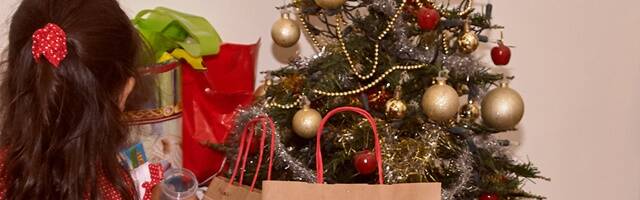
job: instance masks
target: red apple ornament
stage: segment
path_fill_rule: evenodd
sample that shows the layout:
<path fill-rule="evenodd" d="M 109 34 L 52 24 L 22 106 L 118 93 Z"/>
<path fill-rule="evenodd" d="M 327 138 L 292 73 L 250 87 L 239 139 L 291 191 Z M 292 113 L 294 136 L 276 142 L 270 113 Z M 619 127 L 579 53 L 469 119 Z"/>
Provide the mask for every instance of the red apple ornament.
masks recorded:
<path fill-rule="evenodd" d="M 438 11 L 436 9 L 427 7 L 421 7 L 417 12 L 417 19 L 419 27 L 423 30 L 431 31 L 432 30 L 436 29 L 437 26 L 440 20 L 440 15 Z"/>
<path fill-rule="evenodd" d="M 376 158 L 374 153 L 367 150 L 356 153 L 355 156 L 354 154 L 353 161 L 354 165 L 359 173 L 363 175 L 368 175 L 376 171 L 377 167 L 377 163 Z"/>
<path fill-rule="evenodd" d="M 482 194 L 479 198 L 479 200 L 498 200 L 500 199 L 498 195 L 493 193 L 484 193 L 486 194 Z"/>
<path fill-rule="evenodd" d="M 498 46 L 492 48 L 491 55 L 493 61 L 495 65 L 507 65 L 509 62 L 511 57 L 511 53 L 510 48 L 503 43 L 501 39 L 499 42 L 498 40 Z"/>

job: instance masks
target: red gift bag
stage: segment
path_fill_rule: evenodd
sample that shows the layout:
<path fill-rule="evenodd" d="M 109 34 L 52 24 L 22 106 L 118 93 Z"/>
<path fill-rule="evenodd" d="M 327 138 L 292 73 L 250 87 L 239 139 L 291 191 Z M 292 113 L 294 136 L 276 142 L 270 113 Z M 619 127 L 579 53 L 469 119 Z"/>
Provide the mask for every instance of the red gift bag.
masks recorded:
<path fill-rule="evenodd" d="M 259 42 L 249 45 L 223 44 L 218 55 L 202 57 L 206 70 L 195 70 L 185 62 L 182 67 L 183 129 L 183 141 L 182 145 L 183 155 L 183 167 L 193 171 L 197 178 L 202 181 L 211 176 L 217 171 L 225 156 L 223 152 L 217 152 L 206 146 L 206 144 L 222 144 L 234 124 L 235 109 L 240 106 L 247 105 L 252 102 Z"/>

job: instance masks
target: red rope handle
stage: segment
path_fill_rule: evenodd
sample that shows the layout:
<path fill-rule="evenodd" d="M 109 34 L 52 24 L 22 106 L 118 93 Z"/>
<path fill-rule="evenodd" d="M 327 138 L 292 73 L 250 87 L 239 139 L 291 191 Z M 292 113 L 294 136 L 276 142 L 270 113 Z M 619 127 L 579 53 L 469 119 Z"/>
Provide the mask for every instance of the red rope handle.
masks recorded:
<path fill-rule="evenodd" d="M 267 180 L 271 180 L 272 171 L 273 161 L 275 146 L 275 136 L 277 130 L 273 121 L 274 120 L 269 117 L 267 117 L 269 124 L 270 128 L 272 131 L 271 139 L 270 144 L 270 150 L 268 170 L 267 176 Z"/>
<path fill-rule="evenodd" d="M 256 168 L 256 172 L 258 172 L 260 167 L 262 163 L 264 144 L 266 138 L 267 122 L 269 123 L 269 127 L 271 131 L 271 135 L 269 160 L 269 164 L 267 170 L 267 180 L 271 180 L 271 175 L 273 163 L 273 159 L 275 144 L 275 130 L 276 132 L 275 124 L 272 119 L 266 116 L 264 116 L 264 120 L 262 122 L 262 134 L 260 146 L 260 153 L 257 166 Z M 250 192 L 253 191 L 256 181 L 257 183 L 258 173 L 255 173 L 252 182 L 250 189 Z"/>
<path fill-rule="evenodd" d="M 264 149 L 267 131 L 267 122 L 270 129 L 271 135 L 269 161 L 269 165 L 267 171 L 267 180 L 271 180 L 271 171 L 273 164 L 273 160 L 275 144 L 275 130 L 276 132 L 275 124 L 271 118 L 265 115 L 262 116 L 259 116 L 249 121 L 244 128 L 241 136 L 239 148 L 235 166 L 231 177 L 228 186 L 231 186 L 238 172 L 238 168 L 240 164 L 240 160 L 243 159 L 240 172 L 244 172 L 248 158 L 248 155 L 253 138 L 254 134 L 255 125 L 260 122 L 262 128 L 260 142 L 258 162 L 256 168 L 256 172 L 251 183 L 250 192 L 254 189 L 256 184 L 260 168 L 262 164 L 264 152 Z M 238 184 L 240 185 L 242 182 L 244 177 L 244 173 L 240 173 L 240 178 Z M 246 138 L 248 134 L 248 139 Z"/>
<path fill-rule="evenodd" d="M 243 182 L 244 178 L 244 174 L 248 158 L 249 152 L 253 143 L 253 138 L 255 134 L 255 128 L 256 127 L 252 126 L 256 124 L 254 123 L 249 127 L 248 139 L 246 143 L 246 147 L 244 150 L 244 154 L 241 168 L 240 172 L 240 177 L 238 183 L 238 185 L 241 185 Z M 262 150 L 263 149 L 259 150 L 262 151 Z"/>
<path fill-rule="evenodd" d="M 316 140 L 316 159 L 317 181 L 318 184 L 322 184 L 324 181 L 324 173 L 323 165 L 321 149 L 321 138 L 324 126 L 331 117 L 338 113 L 348 111 L 357 113 L 363 116 L 367 119 L 371 126 L 373 130 L 374 138 L 374 146 L 375 154 L 377 162 L 378 174 L 378 180 L 379 184 L 384 184 L 383 172 L 382 167 L 382 160 L 380 144 L 378 135 L 377 126 L 374 118 L 366 111 L 360 108 L 354 107 L 340 107 L 331 111 L 323 118 L 317 131 Z"/>
<path fill-rule="evenodd" d="M 238 149 L 238 154 L 235 162 L 234 169 L 230 178 L 229 183 L 228 185 L 231 186 L 237 174 L 239 165 L 240 165 L 240 161 L 242 158 L 242 157 L 244 150 L 245 141 L 248 129 L 254 122 L 253 121 L 248 122 L 246 126 L 244 127 L 240 137 L 240 143 Z"/>
<path fill-rule="evenodd" d="M 257 173 L 255 173 L 251 184 L 250 191 L 253 191 L 253 189 L 257 180 L 259 170 L 262 164 L 262 159 L 264 151 L 264 145 L 266 137 L 266 131 L 267 126 L 266 125 L 266 121 L 262 120 L 261 123 L 262 131 L 260 141 L 260 147 L 258 161 L 255 171 Z"/>

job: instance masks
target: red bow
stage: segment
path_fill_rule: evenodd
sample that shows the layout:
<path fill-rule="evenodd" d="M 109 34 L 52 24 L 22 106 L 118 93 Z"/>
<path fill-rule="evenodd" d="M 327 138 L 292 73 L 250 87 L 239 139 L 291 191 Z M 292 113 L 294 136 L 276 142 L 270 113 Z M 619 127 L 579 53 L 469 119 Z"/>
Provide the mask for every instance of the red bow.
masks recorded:
<path fill-rule="evenodd" d="M 33 59 L 38 63 L 42 54 L 53 66 L 57 68 L 62 60 L 66 57 L 67 53 L 66 33 L 57 25 L 52 23 L 48 23 L 42 28 L 35 31 L 32 36 L 33 41 L 32 48 Z"/>

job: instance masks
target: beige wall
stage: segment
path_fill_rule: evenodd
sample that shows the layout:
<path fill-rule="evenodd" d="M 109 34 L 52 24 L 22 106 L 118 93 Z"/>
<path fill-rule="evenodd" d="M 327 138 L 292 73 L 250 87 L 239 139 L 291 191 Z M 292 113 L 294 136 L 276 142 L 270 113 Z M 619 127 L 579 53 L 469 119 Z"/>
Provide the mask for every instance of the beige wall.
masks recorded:
<path fill-rule="evenodd" d="M 505 33 L 508 42 L 519 47 L 513 50 L 512 71 L 517 77 L 513 85 L 524 96 L 527 111 L 519 131 L 522 135 L 505 134 L 522 142 L 514 151 L 521 160 L 533 160 L 546 175 L 552 177 L 554 181 L 528 185 L 527 189 L 541 193 L 553 200 L 584 199 L 595 200 L 609 199 L 640 200 L 640 194 L 640 97 L 640 14 L 637 10 L 640 5 L 640 1 L 634 0 L 601 1 L 593 0 L 567 0 L 563 1 L 547 0 L 534 1 L 516 0 L 491 0 L 494 4 L 495 22 L 509 27 Z M 207 17 L 218 30 L 225 41 L 249 43 L 263 38 L 259 66 L 260 71 L 280 67 L 288 56 L 294 54 L 296 50 L 283 50 L 273 46 L 269 34 L 271 24 L 279 16 L 273 7 L 283 2 L 279 0 L 120 0 L 128 12 L 133 13 L 138 10 L 162 5 Z M 0 20 L 5 18 L 18 0 L 4 0 L 0 7 Z M 302 54 L 308 55 L 312 52 L 307 43 L 301 43 Z M 488 51 L 480 51 L 477 56 L 487 58 Z M 0 45 L 5 46 L 6 36 L 1 36 Z M 6 25 L 0 27 L 0 34 L 5 32 Z"/>

